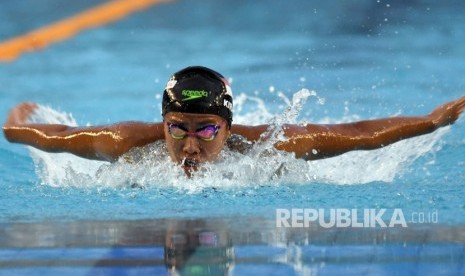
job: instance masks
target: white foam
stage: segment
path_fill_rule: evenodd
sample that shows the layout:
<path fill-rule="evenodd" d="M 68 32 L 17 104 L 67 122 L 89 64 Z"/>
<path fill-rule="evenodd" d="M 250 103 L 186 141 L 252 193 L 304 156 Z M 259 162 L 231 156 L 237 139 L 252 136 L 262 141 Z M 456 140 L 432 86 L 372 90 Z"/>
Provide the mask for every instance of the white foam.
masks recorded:
<path fill-rule="evenodd" d="M 181 168 L 170 161 L 163 140 L 140 149 L 136 149 L 119 161 L 114 163 L 86 160 L 70 154 L 62 153 L 56 154 L 48 153 L 29 147 L 41 184 L 59 187 L 103 187 L 108 188 L 127 187 L 135 185 L 143 187 L 153 186 L 180 189 L 189 192 L 196 192 L 206 188 L 222 188 L 253 187 L 259 185 L 304 184 L 315 183 L 348 184 L 361 184 L 376 181 L 391 182 L 400 175 L 420 156 L 438 150 L 440 138 L 449 130 L 448 126 L 433 133 L 401 141 L 378 150 L 350 152 L 337 157 L 308 162 L 294 158 L 293 154 L 277 151 L 271 146 L 275 141 L 283 139 L 280 127 L 283 123 L 298 123 L 297 118 L 307 99 L 314 96 L 321 105 L 324 100 L 317 97 L 315 92 L 304 89 L 294 94 L 292 100 L 287 99 L 288 108 L 280 114 L 274 114 L 268 110 L 262 99 L 241 94 L 235 98 L 235 123 L 248 124 L 257 124 L 268 123 L 274 126 L 268 133 L 272 138 L 268 141 L 256 144 L 250 153 L 245 155 L 224 150 L 217 162 L 206 165 L 190 179 L 186 177 Z M 32 118 L 32 122 L 41 122 L 77 125 L 72 116 L 41 105 Z M 348 114 L 343 118 L 326 118 L 318 123 L 348 122 L 360 116 Z M 247 105 L 252 105 L 251 111 L 245 112 Z"/>
<path fill-rule="evenodd" d="M 37 174 L 41 180 L 41 183 L 45 185 L 56 186 L 75 185 L 74 180 L 78 180 L 79 186 L 83 186 L 83 182 L 92 185 L 93 181 L 92 176 L 103 163 L 104 162 L 83 159 L 68 153 L 47 153 L 39 150 L 32 147 L 28 147 L 35 165 L 35 169 Z M 61 124 L 65 124 L 71 126 L 77 126 L 77 123 L 71 114 L 57 111 L 47 106 L 39 106 L 29 119 L 29 122 L 34 123 Z"/>

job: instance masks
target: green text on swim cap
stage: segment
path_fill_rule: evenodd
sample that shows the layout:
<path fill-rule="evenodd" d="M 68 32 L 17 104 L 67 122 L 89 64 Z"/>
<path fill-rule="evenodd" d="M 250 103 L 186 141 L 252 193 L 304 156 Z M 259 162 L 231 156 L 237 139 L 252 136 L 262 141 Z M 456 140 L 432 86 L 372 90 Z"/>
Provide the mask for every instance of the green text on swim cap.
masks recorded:
<path fill-rule="evenodd" d="M 208 92 L 201 90 L 202 91 L 194 90 L 182 90 L 182 96 L 185 97 L 182 101 L 188 101 L 201 98 L 203 97 L 207 97 L 208 96 Z"/>

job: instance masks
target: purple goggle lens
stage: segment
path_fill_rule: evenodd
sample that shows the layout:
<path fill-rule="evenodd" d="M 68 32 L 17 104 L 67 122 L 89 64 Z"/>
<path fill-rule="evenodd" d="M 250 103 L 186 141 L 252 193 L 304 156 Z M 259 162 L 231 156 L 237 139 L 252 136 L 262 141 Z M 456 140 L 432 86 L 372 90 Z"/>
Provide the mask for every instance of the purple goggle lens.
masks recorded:
<path fill-rule="evenodd" d="M 173 139 L 177 140 L 181 140 L 185 138 L 187 136 L 194 136 L 204 141 L 212 141 L 215 137 L 219 131 L 220 127 L 219 125 L 207 125 L 202 127 L 198 129 L 194 132 L 190 132 L 185 128 L 182 125 L 170 123 L 167 123 L 169 131 L 170 134 Z"/>

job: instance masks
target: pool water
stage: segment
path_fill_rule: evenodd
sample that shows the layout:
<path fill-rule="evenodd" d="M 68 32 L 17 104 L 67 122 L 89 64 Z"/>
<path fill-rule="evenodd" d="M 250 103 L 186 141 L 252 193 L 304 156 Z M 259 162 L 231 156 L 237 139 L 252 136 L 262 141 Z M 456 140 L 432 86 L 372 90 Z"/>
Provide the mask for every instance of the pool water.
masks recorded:
<path fill-rule="evenodd" d="M 427 135 L 399 142 L 379 150 L 353 152 L 325 160 L 306 162 L 280 152 L 269 153 L 269 145 L 260 145 L 248 156 L 224 152 L 219 162 L 209 165 L 206 170 L 188 180 L 164 155 L 163 145 L 155 144 L 140 150 L 137 162 L 108 163 L 84 160 L 68 154 L 48 154 L 0 139 L 0 274 L 62 273 L 85 274 L 140 273 L 167 274 L 175 261 L 183 274 L 290 275 L 379 274 L 464 274 L 465 172 L 465 125 L 462 117 L 454 125 Z M 26 53 L 11 63 L 0 63 L 1 108 L 0 120 L 4 121 L 10 108 L 21 101 L 33 101 L 42 105 L 34 120 L 82 125 L 97 125 L 129 120 L 161 121 L 160 101 L 165 84 L 172 73 L 188 65 L 204 65 L 217 70 L 231 80 L 235 101 L 234 123 L 249 124 L 291 122 L 337 123 L 391 116 L 425 115 L 438 105 L 462 96 L 465 86 L 464 72 L 465 6 L 461 1 L 292 1 L 190 1 L 184 0 L 157 5 L 112 24 L 93 29 L 34 53 Z M 276 209 L 323 209 L 328 213 L 332 209 L 402 210 L 408 227 L 381 228 L 333 227 L 327 229 L 312 223 L 311 227 L 276 228 Z M 2 4 L 0 38 L 4 40 L 79 12 L 104 1 L 83 1 L 64 4 L 57 0 L 27 1 Z"/>

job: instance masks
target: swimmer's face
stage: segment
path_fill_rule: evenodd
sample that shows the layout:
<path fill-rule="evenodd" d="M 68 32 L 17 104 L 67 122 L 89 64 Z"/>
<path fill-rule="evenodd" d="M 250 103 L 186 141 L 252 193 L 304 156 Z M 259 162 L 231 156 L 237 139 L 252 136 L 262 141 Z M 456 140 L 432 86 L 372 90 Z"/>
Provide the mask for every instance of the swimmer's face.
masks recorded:
<path fill-rule="evenodd" d="M 206 114 L 198 114 L 174 112 L 168 112 L 164 118 L 164 133 L 168 150 L 172 160 L 178 164 L 182 164 L 185 171 L 189 174 L 189 172 L 197 169 L 201 163 L 212 161 L 216 159 L 223 148 L 226 141 L 230 134 L 230 131 L 225 120 L 221 116 Z"/>

